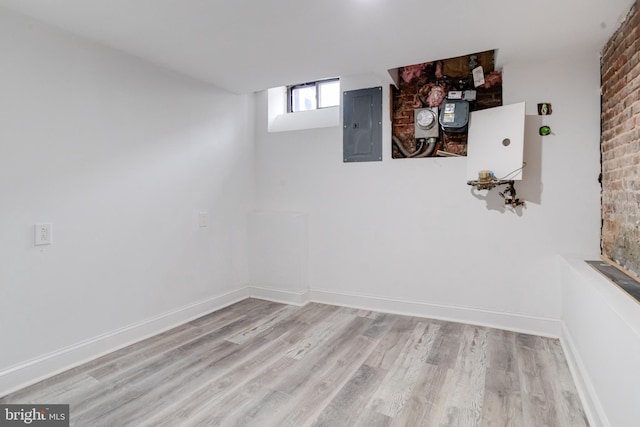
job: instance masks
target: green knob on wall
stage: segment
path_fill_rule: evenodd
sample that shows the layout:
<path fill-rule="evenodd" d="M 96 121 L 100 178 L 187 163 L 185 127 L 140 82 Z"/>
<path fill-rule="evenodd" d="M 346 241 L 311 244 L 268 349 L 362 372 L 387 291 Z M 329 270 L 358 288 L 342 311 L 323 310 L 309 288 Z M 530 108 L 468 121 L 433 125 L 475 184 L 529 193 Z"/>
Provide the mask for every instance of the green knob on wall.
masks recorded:
<path fill-rule="evenodd" d="M 539 134 L 542 136 L 546 136 L 551 134 L 552 133 L 550 127 L 545 125 L 546 126 L 541 126 L 539 129 Z"/>

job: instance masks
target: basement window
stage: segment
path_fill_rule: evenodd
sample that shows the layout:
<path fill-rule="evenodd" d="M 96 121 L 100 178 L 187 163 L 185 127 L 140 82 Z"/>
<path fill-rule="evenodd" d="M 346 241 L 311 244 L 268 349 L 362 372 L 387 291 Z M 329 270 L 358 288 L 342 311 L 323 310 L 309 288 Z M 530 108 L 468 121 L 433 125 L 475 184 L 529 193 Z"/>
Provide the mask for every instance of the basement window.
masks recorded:
<path fill-rule="evenodd" d="M 300 112 L 339 106 L 340 104 L 340 86 L 339 79 L 334 78 L 294 85 L 288 87 L 288 107 L 289 112 Z"/>
<path fill-rule="evenodd" d="M 282 86 L 268 89 L 267 94 L 267 114 L 268 132 L 281 132 L 333 127 L 340 126 L 340 105 L 341 101 L 340 82 L 338 78 L 321 80 L 301 85 Z M 292 95 L 301 101 L 293 105 L 292 100 Z M 292 110 L 292 106 L 298 107 Z"/>

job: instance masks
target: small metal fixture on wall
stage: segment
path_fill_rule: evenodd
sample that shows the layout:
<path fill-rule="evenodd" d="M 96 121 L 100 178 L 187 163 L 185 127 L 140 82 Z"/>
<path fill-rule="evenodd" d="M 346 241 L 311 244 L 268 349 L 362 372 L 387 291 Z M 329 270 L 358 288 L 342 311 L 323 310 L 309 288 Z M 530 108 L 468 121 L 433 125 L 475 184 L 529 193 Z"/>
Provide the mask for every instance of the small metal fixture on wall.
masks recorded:
<path fill-rule="evenodd" d="M 502 178 L 496 178 L 492 171 L 484 170 L 479 171 L 477 180 L 467 181 L 468 185 L 475 187 L 476 190 L 491 190 L 494 188 L 501 186 L 506 186 L 504 190 L 498 193 L 504 200 L 504 205 L 509 205 L 514 208 L 520 206 L 525 206 L 525 201 L 517 198 L 517 192 L 515 188 L 515 181 L 506 178 L 508 178 L 525 167 L 527 163 L 523 163 L 523 167 Z"/>

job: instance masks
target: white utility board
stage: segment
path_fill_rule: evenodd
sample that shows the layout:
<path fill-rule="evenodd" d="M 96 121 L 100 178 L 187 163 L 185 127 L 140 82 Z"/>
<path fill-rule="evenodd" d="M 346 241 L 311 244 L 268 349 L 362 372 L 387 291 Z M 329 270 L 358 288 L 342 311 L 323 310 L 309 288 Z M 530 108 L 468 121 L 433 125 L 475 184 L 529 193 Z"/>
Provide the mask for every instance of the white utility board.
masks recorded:
<path fill-rule="evenodd" d="M 525 102 L 514 104 L 472 112 L 470 116 L 468 135 L 467 160 L 467 180 L 477 180 L 479 170 L 489 170 L 493 172 L 496 178 L 500 179 L 511 173 L 508 178 L 512 180 L 522 180 L 522 170 L 512 173 L 523 166 L 524 131 L 525 123 Z"/>

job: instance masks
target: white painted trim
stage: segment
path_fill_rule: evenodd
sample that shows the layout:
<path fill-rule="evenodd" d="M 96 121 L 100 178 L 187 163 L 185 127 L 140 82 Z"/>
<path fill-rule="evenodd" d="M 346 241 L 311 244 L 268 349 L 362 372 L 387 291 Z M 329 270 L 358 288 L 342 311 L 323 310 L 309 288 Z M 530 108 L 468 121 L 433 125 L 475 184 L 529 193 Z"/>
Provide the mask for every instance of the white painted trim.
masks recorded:
<path fill-rule="evenodd" d="M 600 401 L 586 369 L 572 338 L 569 330 L 564 322 L 562 324 L 562 334 L 560 341 L 573 379 L 590 426 L 597 427 L 611 427 L 605 411 Z"/>
<path fill-rule="evenodd" d="M 309 290 L 305 289 L 298 291 L 294 291 L 282 290 L 273 288 L 256 286 L 251 286 L 247 288 L 250 297 L 288 304 L 300 306 L 305 305 L 309 300 Z"/>
<path fill-rule="evenodd" d="M 267 124 L 269 133 L 291 131 L 312 129 L 328 127 L 337 127 L 340 123 L 340 106 L 331 107 L 313 110 L 291 113 L 287 113 L 288 92 L 286 86 L 268 89 L 267 93 L 268 105 Z"/>
<path fill-rule="evenodd" d="M 272 133 L 279 132 L 314 129 L 339 126 L 340 122 L 340 107 L 330 107 L 326 108 L 292 113 L 286 113 L 278 115 L 268 124 L 268 132 Z"/>
<path fill-rule="evenodd" d="M 494 311 L 475 308 L 437 304 L 424 302 L 340 292 L 312 289 L 310 293 L 310 300 L 314 302 L 330 304 L 395 314 L 430 318 L 489 327 L 523 333 L 556 338 L 560 338 L 561 324 L 559 319 L 548 318 L 512 313 Z"/>
<path fill-rule="evenodd" d="M 248 288 L 243 288 L 175 309 L 155 317 L 138 322 L 77 343 L 72 345 L 21 363 L 0 371 L 0 396 L 8 394 L 79 365 L 107 354 L 200 317 L 249 297 Z"/>
<path fill-rule="evenodd" d="M 561 334 L 561 321 L 557 319 L 457 306 L 453 306 L 392 298 L 314 289 L 297 291 L 288 291 L 272 288 L 253 286 L 249 288 L 249 296 L 276 302 L 298 305 L 303 305 L 309 302 L 314 302 L 402 315 L 430 318 L 489 327 L 529 334 L 554 338 L 559 338 Z"/>
<path fill-rule="evenodd" d="M 0 396 L 7 394 L 109 353 L 197 318 L 246 298 L 251 297 L 300 306 L 312 301 L 315 302 L 396 314 L 431 318 L 496 328 L 518 332 L 556 338 L 560 336 L 561 328 L 560 321 L 555 319 L 457 306 L 453 306 L 375 296 L 306 289 L 294 291 L 255 286 L 248 287 L 179 308 L 156 317 L 92 338 L 0 371 Z"/>

